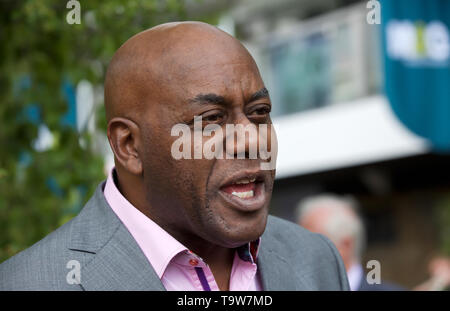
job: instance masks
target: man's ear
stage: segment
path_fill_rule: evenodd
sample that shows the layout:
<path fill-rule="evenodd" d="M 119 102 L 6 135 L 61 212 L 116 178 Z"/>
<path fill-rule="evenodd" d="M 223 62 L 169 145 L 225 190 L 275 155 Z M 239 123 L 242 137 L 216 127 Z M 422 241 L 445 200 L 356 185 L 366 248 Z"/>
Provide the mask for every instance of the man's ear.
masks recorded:
<path fill-rule="evenodd" d="M 142 174 L 142 162 L 138 150 L 140 150 L 140 134 L 138 125 L 131 120 L 125 118 L 118 117 L 111 119 L 108 123 L 107 134 L 110 145 L 114 153 L 116 159 L 120 164 L 123 167 L 132 174 L 137 175 Z"/>

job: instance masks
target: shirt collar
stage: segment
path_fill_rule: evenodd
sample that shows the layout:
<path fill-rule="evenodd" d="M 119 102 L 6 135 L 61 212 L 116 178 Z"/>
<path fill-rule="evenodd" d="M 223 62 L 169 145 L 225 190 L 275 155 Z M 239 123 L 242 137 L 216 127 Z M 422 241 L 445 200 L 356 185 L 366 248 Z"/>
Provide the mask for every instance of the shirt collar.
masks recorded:
<path fill-rule="evenodd" d="M 244 261 L 252 263 L 256 263 L 261 238 L 258 238 L 257 240 L 250 242 L 239 247 L 236 250 L 240 259 Z"/>
<path fill-rule="evenodd" d="M 118 189 L 115 182 L 115 170 L 114 168 L 109 172 L 104 191 L 104 195 L 107 202 L 131 234 L 153 267 L 159 278 L 161 279 L 167 267 L 174 258 L 181 253 L 189 255 L 194 254 L 157 224 L 132 205 L 121 193 Z M 260 242 L 260 237 L 256 240 L 245 244 L 236 249 L 238 255 L 241 260 L 252 263 L 256 263 Z"/>
<path fill-rule="evenodd" d="M 112 168 L 108 176 L 104 190 L 105 199 L 136 241 L 159 277 L 161 278 L 170 261 L 179 253 L 188 249 L 162 228 L 132 205 L 121 193 L 118 189 L 114 181 L 115 170 Z"/>

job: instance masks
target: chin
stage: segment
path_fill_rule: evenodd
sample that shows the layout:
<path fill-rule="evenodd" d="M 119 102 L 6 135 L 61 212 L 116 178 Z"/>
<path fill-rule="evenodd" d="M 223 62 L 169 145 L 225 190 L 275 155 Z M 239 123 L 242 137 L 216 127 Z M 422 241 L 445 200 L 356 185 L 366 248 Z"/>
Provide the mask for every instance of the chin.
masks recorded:
<path fill-rule="evenodd" d="M 254 216 L 247 215 L 248 217 L 229 220 L 228 221 L 222 218 L 223 221 L 218 223 L 218 228 L 216 227 L 215 233 L 211 236 L 215 236 L 215 240 L 219 240 L 215 243 L 224 247 L 233 248 L 240 246 L 244 244 L 258 239 L 264 233 L 267 221 L 268 213 L 261 212 L 259 215 L 252 215 Z"/>

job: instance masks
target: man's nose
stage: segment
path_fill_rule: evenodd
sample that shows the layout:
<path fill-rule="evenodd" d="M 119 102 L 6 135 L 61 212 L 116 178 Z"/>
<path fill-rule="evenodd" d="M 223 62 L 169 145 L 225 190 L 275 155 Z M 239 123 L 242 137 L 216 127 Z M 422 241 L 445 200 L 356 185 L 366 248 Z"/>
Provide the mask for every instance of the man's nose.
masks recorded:
<path fill-rule="evenodd" d="M 226 139 L 224 143 L 226 152 L 228 158 L 232 158 L 245 159 L 243 158 L 256 159 L 258 156 L 258 146 L 259 136 L 258 127 L 253 123 L 242 113 L 236 120 L 233 124 L 226 124 Z"/>

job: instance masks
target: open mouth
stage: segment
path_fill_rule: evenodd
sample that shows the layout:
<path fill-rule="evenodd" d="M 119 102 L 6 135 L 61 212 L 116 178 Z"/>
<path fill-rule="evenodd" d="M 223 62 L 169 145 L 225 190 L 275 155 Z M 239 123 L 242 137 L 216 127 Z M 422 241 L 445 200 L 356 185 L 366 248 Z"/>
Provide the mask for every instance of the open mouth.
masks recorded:
<path fill-rule="evenodd" d="M 248 199 L 254 197 L 256 192 L 257 184 L 256 179 L 255 177 L 251 178 L 245 178 L 245 177 L 229 185 L 222 187 L 221 190 L 227 193 L 240 198 L 243 199 Z M 260 183 L 259 180 L 258 183 Z"/>
<path fill-rule="evenodd" d="M 219 191 L 224 199 L 232 206 L 241 210 L 248 211 L 253 211 L 259 209 L 264 205 L 266 197 L 265 195 L 264 176 L 260 174 L 247 174 L 243 173 L 227 182 L 224 186 L 221 187 Z"/>

